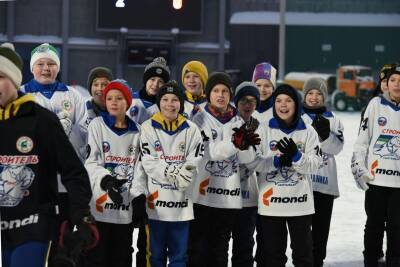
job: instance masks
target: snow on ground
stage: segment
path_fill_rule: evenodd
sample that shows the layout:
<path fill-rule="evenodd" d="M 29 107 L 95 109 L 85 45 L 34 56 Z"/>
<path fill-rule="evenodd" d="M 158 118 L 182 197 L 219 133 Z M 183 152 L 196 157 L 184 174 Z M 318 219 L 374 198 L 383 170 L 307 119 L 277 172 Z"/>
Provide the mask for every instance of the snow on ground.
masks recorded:
<path fill-rule="evenodd" d="M 343 151 L 336 157 L 338 172 L 338 176 L 340 192 L 340 197 L 335 200 L 332 218 L 330 234 L 328 242 L 326 262 L 325 267 L 363 267 L 363 262 L 362 254 L 363 248 L 363 231 L 366 218 L 364 210 L 364 192 L 357 188 L 352 176 L 350 166 L 351 157 L 353 150 L 353 146 L 357 137 L 360 114 L 359 112 L 335 112 L 344 125 L 344 131 L 345 143 Z M 287 253 L 288 259 L 287 267 L 292 267 L 290 255 L 292 250 L 289 247 Z M 134 237 L 134 243 L 136 245 L 137 231 L 135 228 Z"/>

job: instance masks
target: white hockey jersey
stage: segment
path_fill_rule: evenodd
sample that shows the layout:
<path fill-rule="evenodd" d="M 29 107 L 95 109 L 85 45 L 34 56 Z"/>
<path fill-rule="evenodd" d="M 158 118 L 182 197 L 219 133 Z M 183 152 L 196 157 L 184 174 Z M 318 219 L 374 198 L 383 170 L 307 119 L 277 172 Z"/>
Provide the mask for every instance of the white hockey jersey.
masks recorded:
<path fill-rule="evenodd" d="M 364 163 L 371 176 L 375 178 L 370 184 L 387 187 L 400 188 L 400 107 L 389 101 L 388 94 L 373 98 L 369 103 L 362 119 L 357 140 L 354 146 L 353 158 L 357 161 Z"/>
<path fill-rule="evenodd" d="M 97 221 L 120 224 L 127 224 L 132 222 L 132 214 L 131 201 L 133 198 L 130 193 L 130 188 L 134 178 L 135 164 L 139 157 L 140 149 L 140 127 L 134 122 L 128 119 L 128 129 L 122 131 L 113 127 L 115 120 L 115 119 L 107 114 L 93 119 L 88 128 L 88 156 L 86 160 L 85 165 L 89 175 L 93 194 L 90 204 L 91 212 Z M 128 181 L 119 188 L 122 192 L 123 200 L 123 204 L 116 204 L 109 198 L 107 193 L 100 186 L 102 178 L 107 175 L 111 175 L 119 179 L 127 179 Z"/>
<path fill-rule="evenodd" d="M 243 119 L 238 115 L 233 118 L 227 123 L 223 126 L 222 130 L 223 140 L 219 142 L 214 143 L 209 149 L 211 150 L 210 154 L 212 154 L 214 159 L 219 159 L 221 160 L 232 157 L 233 155 L 237 154 L 240 160 L 242 153 L 244 157 L 247 155 L 247 151 L 243 152 L 238 149 L 233 145 L 232 141 L 233 129 L 235 128 L 239 128 L 245 123 Z M 246 166 L 245 164 L 239 164 L 236 171 L 239 172 L 241 189 L 242 203 L 242 207 L 253 207 L 257 206 L 258 196 L 258 187 L 255 172 L 251 172 Z M 252 147 L 249 149 L 253 149 Z"/>
<path fill-rule="evenodd" d="M 199 166 L 198 176 L 194 185 L 192 193 L 193 201 L 196 203 L 217 208 L 229 208 L 238 209 L 242 208 L 242 202 L 238 155 L 235 148 L 234 153 L 227 148 L 215 149 L 215 145 L 219 142 L 223 141 L 223 129 L 224 125 L 209 112 L 207 105 L 203 109 L 199 110 L 197 114 L 193 117 L 193 122 L 200 128 L 203 137 L 205 148 L 204 156 Z"/>
<path fill-rule="evenodd" d="M 22 86 L 21 91 L 27 93 L 33 94 L 37 103 L 56 114 L 60 114 L 62 112 L 68 116 L 72 124 L 71 132 L 69 136 L 69 139 L 78 155 L 81 160 L 84 161 L 86 152 L 87 136 L 87 131 L 88 117 L 84 99 L 76 89 L 57 82 L 51 85 L 42 85 L 33 80 Z"/>
<path fill-rule="evenodd" d="M 160 113 L 156 113 L 152 118 L 142 123 L 140 140 L 141 144 L 142 158 L 141 163 L 147 176 L 141 176 L 142 179 L 147 179 L 147 190 L 149 193 L 147 197 L 147 213 L 150 219 L 165 221 L 187 221 L 194 219 L 193 210 L 193 203 L 190 197 L 190 186 L 184 191 L 179 191 L 165 176 L 164 172 L 167 166 L 172 164 L 180 166 L 187 164 L 198 166 L 200 160 L 204 152 L 204 148 L 200 131 L 195 124 L 180 115 L 177 120 L 170 124 L 166 123 Z"/>
<path fill-rule="evenodd" d="M 204 108 L 207 103 L 206 101 L 200 102 L 194 102 L 186 100 L 184 102 L 184 108 L 183 115 L 188 119 L 192 120 L 195 114 L 200 110 Z"/>
<path fill-rule="evenodd" d="M 139 124 L 141 124 L 145 121 L 149 119 L 160 110 L 156 104 L 146 100 L 140 98 L 139 92 L 137 90 L 133 95 L 132 103 L 130 107 L 127 112 L 128 117 L 132 118 L 131 119 Z"/>
<path fill-rule="evenodd" d="M 320 143 L 321 147 L 323 163 L 322 164 L 317 171 L 311 174 L 310 177 L 313 183 L 313 190 L 322 193 L 332 195 L 338 198 L 339 193 L 335 155 L 339 154 L 342 151 L 344 143 L 344 138 L 343 133 L 344 129 L 342 124 L 335 114 L 330 111 L 327 111 L 322 114 L 322 116 L 328 119 L 330 123 L 330 134 L 328 138 Z M 301 116 L 305 123 L 311 125 L 315 117 L 315 113 L 305 113 Z"/>
<path fill-rule="evenodd" d="M 316 171 L 323 161 L 320 155 L 320 147 L 317 134 L 311 126 L 307 125 L 300 119 L 295 129 L 291 130 L 280 129 L 276 118 L 271 118 L 268 124 L 262 123 L 256 131 L 260 136 L 261 142 L 256 153 L 251 157 L 247 157 L 248 164 L 247 165 L 249 169 L 259 172 L 258 179 L 259 192 L 258 201 L 258 214 L 268 216 L 298 216 L 314 214 L 314 206 L 312 188 L 312 183 L 308 175 Z M 302 156 L 292 163 L 292 167 L 275 167 L 274 162 L 274 156 L 281 154 L 276 147 L 277 142 L 284 137 L 292 138 L 296 144 Z"/>

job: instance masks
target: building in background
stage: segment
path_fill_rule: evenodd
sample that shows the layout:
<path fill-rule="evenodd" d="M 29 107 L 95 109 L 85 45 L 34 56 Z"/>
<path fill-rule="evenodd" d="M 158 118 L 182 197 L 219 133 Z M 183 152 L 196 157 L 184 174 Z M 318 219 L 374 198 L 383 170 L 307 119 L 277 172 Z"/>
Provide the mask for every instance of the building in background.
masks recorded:
<path fill-rule="evenodd" d="M 262 61 L 268 61 L 278 67 L 279 41 L 279 0 L 183 0 L 183 8 L 174 12 L 183 12 L 189 8 L 198 8 L 191 11 L 194 15 L 187 19 L 188 23 L 161 18 L 159 14 L 168 8 L 169 13 L 172 8 L 172 0 L 148 0 L 144 1 L 118 0 L 17 0 L 9 2 L 0 1 L 0 42 L 10 41 L 15 43 L 17 50 L 25 60 L 25 66 L 29 66 L 30 50 L 40 43 L 47 42 L 54 44 L 61 52 L 62 62 L 60 78 L 64 83 L 85 85 L 88 72 L 92 67 L 100 65 L 109 67 L 120 77 L 127 79 L 136 88 L 140 87 L 144 65 L 155 56 L 164 55 L 169 59 L 173 72 L 173 78 L 180 80 L 180 70 L 185 62 L 196 59 L 205 62 L 210 71 L 226 69 L 232 73 L 237 82 L 250 79 L 254 65 Z M 313 71 L 333 73 L 339 65 L 358 64 L 371 66 L 376 72 L 384 62 L 400 61 L 400 2 L 396 0 L 329 0 L 325 1 L 309 0 L 287 0 L 286 24 L 285 71 Z M 116 2 L 124 2 L 126 10 L 136 4 L 135 13 L 128 12 L 133 25 L 119 27 L 127 15 L 120 16 L 114 12 Z M 29 68 L 24 68 L 24 82 L 31 78 Z M 110 6 L 98 10 L 97 2 Z M 141 7 L 152 11 L 142 11 Z"/>

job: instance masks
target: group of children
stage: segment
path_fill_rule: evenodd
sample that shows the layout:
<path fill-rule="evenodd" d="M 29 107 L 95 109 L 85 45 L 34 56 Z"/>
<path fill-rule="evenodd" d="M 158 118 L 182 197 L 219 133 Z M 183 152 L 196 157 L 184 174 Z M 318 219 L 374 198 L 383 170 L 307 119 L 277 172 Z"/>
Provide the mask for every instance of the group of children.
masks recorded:
<path fill-rule="evenodd" d="M 341 152 L 344 143 L 343 126 L 338 117 L 327 108 L 328 93 L 324 79 L 312 78 L 304 83 L 303 96 L 288 84 L 276 85 L 276 70 L 269 62 L 255 65 L 252 80 L 243 82 L 233 89 L 231 77 L 225 72 L 208 73 L 207 67 L 200 61 L 190 61 L 182 67 L 182 88 L 170 78 L 170 70 L 165 59 L 159 56 L 144 68 L 142 89 L 134 92 L 126 80 L 114 79 L 112 72 L 104 67 L 96 67 L 88 74 L 88 89 L 92 98 L 85 102 L 76 90 L 55 80 L 61 67 L 57 50 L 46 42 L 33 50 L 30 66 L 34 79 L 20 87 L 22 62 L 10 43 L 0 46 L 0 129 L 2 134 L 0 150 L 0 203 L 3 265 L 12 267 L 27 266 L 20 258 L 32 257 L 31 266 L 43 266 L 53 239 L 60 248 L 51 252 L 52 264 L 74 264 L 78 266 L 132 266 L 132 236 L 134 228 L 139 228 L 135 266 L 228 266 L 229 240 L 233 239 L 231 266 L 273 266 L 285 266 L 288 232 L 291 242 L 293 265 L 298 266 L 322 266 L 325 258 L 334 198 L 339 196 L 335 155 Z M 352 170 L 358 185 L 366 191 L 367 218 L 364 256 L 366 266 L 376 266 L 381 250 L 376 243 L 386 226 L 388 241 L 386 259 L 389 266 L 400 266 L 400 219 L 394 203 L 400 199 L 400 184 L 397 178 L 400 167 L 397 160 L 399 125 L 398 115 L 400 99 L 400 66 L 394 65 L 386 70 L 388 91 L 373 99 L 364 113 L 352 162 Z M 60 226 L 61 230 L 57 238 L 50 234 Z M 66 218 L 71 222 L 68 230 L 63 222 Z M 257 247 L 253 257 L 255 230 Z"/>

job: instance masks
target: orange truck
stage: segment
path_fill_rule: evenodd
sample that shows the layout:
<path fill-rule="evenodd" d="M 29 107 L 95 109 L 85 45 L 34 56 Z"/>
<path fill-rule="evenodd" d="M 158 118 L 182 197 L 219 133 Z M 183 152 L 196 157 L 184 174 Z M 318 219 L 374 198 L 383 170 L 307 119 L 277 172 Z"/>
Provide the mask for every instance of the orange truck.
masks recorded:
<path fill-rule="evenodd" d="M 346 111 L 350 106 L 354 110 L 358 110 L 365 106 L 371 98 L 375 89 L 376 84 L 375 84 L 372 76 L 372 72 L 370 67 L 355 65 L 346 65 L 338 68 L 336 74 L 317 73 L 313 72 L 308 73 L 296 72 L 291 72 L 285 75 L 283 82 L 288 84 L 301 91 L 306 80 L 312 77 L 319 77 L 325 80 L 327 84 L 328 92 L 330 96 L 329 101 L 337 111 Z"/>

